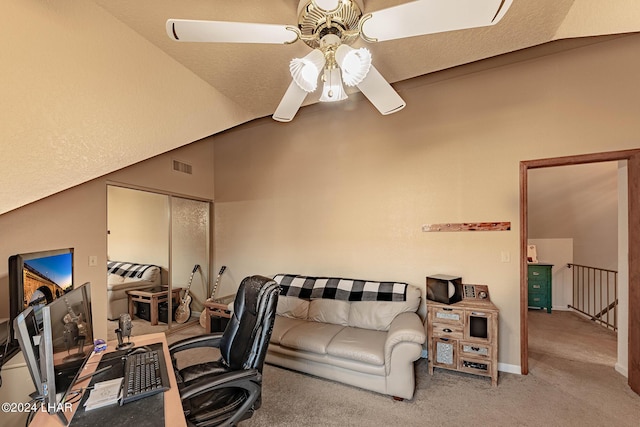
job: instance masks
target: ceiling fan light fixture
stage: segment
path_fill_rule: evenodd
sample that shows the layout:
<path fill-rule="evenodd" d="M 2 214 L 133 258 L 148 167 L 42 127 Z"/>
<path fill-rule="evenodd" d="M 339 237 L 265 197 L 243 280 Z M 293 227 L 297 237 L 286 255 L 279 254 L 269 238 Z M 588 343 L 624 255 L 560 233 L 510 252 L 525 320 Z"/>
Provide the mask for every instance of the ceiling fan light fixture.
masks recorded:
<path fill-rule="evenodd" d="M 343 1 L 341 0 L 312 0 L 312 3 L 319 8 L 323 10 L 328 12 L 337 10 Z"/>
<path fill-rule="evenodd" d="M 273 116 L 277 121 L 291 121 L 309 93 L 317 90 L 319 76 L 322 71 L 323 90 L 319 100 L 323 102 L 339 101 L 348 98 L 343 85 L 354 86 L 384 115 L 400 111 L 407 104 L 371 63 L 371 53 L 365 48 L 355 49 L 350 47 L 360 38 L 366 42 L 379 42 L 496 25 L 506 14 L 514 0 L 411 0 L 364 14 L 364 0 L 298 0 L 298 21 L 296 25 L 178 19 L 169 19 L 166 23 L 167 34 L 173 40 L 184 42 L 291 44 L 300 40 L 314 51 L 303 58 L 292 60 L 289 65 L 292 79 Z"/>
<path fill-rule="evenodd" d="M 303 58 L 294 58 L 290 63 L 290 72 L 293 79 L 300 88 L 309 93 L 315 91 L 317 87 L 319 75 L 323 68 L 325 63 L 325 58 L 322 52 L 318 49 L 314 50 Z"/>
<path fill-rule="evenodd" d="M 336 61 L 342 70 L 342 78 L 345 84 L 352 87 L 356 86 L 362 82 L 368 73 L 371 66 L 371 54 L 369 50 L 365 48 L 354 49 L 344 44 L 338 47 L 335 54 Z"/>
<path fill-rule="evenodd" d="M 323 77 L 324 84 L 322 94 L 318 101 L 325 102 L 335 102 L 343 100 L 347 98 L 347 95 L 344 89 L 340 73 L 340 69 L 336 67 L 326 68 Z"/>

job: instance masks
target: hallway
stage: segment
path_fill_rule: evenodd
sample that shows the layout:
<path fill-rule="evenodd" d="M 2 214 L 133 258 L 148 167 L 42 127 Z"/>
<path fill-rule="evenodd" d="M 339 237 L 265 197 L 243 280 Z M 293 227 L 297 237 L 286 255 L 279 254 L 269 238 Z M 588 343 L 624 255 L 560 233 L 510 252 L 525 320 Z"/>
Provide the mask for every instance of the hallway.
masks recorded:
<path fill-rule="evenodd" d="M 608 366 L 613 369 L 617 360 L 617 333 L 598 325 L 575 312 L 555 310 L 550 314 L 543 310 L 528 310 L 529 326 L 529 348 L 530 368 L 533 372 L 540 363 L 544 363 L 549 358 L 559 357 L 567 360 Z"/>

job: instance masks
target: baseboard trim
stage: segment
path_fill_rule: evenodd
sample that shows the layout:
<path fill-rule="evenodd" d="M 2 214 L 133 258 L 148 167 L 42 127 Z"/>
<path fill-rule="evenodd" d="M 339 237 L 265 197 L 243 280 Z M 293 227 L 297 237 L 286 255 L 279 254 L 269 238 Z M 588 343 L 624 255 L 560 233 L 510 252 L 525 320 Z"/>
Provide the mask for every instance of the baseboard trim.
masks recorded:
<path fill-rule="evenodd" d="M 515 374 L 521 375 L 521 366 L 519 365 L 515 365 L 503 363 L 498 363 L 498 371 L 503 372 Z"/>
<path fill-rule="evenodd" d="M 615 370 L 622 375 L 627 378 L 628 378 L 628 369 L 618 363 L 617 362 L 614 366 Z"/>

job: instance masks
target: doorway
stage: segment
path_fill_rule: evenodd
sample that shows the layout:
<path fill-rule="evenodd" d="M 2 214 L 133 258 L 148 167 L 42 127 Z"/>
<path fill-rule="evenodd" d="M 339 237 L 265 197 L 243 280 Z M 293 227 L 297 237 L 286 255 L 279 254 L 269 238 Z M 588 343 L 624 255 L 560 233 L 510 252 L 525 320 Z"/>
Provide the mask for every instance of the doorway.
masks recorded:
<path fill-rule="evenodd" d="M 174 295 L 174 289 L 181 298 L 177 301 L 167 298 L 162 304 L 158 304 L 157 316 L 152 320 L 150 304 L 140 307 L 140 302 L 135 304 L 143 311 L 133 310 L 141 316 L 134 316 L 134 321 L 138 323 L 136 335 L 181 327 L 169 313 L 174 313 L 180 303 L 187 302 L 191 316 L 184 324 L 191 324 L 197 321 L 207 295 L 211 248 L 211 202 L 144 189 L 127 187 L 110 183 L 107 187 L 107 252 L 109 261 L 116 261 L 155 265 L 160 267 L 162 289 L 155 289 L 154 292 L 164 292 L 168 295 Z M 145 296 L 136 296 L 135 299 L 150 299 Z M 184 297 L 188 288 L 190 299 Z"/>
<path fill-rule="evenodd" d="M 529 271 L 528 349 L 530 371 L 540 375 L 549 374 L 539 369 L 560 370 L 571 366 L 563 364 L 564 360 L 593 364 L 612 369 L 619 366 L 616 321 L 618 312 L 616 286 L 618 259 L 619 210 L 623 209 L 626 215 L 626 192 L 621 199 L 617 194 L 627 188 L 625 175 L 620 182 L 619 175 L 624 174 L 619 161 L 594 163 L 532 169 L 528 171 L 528 244 L 535 261 L 528 265 Z M 603 313 L 599 320 L 607 326 L 591 321 L 587 314 L 596 315 Z M 574 280 L 581 279 L 582 288 L 574 287 Z M 552 282 L 548 292 L 539 292 L 538 289 L 546 289 L 548 282 Z M 621 224 L 626 231 L 626 220 Z M 625 307 L 628 296 L 624 293 Z M 609 307 L 609 301 L 615 304 Z"/>
<path fill-rule="evenodd" d="M 521 361 L 522 375 L 528 374 L 528 314 L 527 263 L 526 259 L 528 236 L 527 226 L 528 222 L 528 171 L 531 169 L 612 161 L 627 161 L 628 209 L 628 270 L 628 285 L 621 280 L 620 286 L 628 286 L 628 331 L 636 331 L 640 326 L 640 203 L 637 196 L 640 191 L 640 150 L 621 151 L 527 161 L 520 162 L 520 219 L 521 223 L 520 244 L 520 284 L 521 288 L 520 297 L 521 316 L 520 321 Z M 628 382 L 630 386 L 636 393 L 640 394 L 640 338 L 637 334 L 627 333 L 628 349 Z"/>

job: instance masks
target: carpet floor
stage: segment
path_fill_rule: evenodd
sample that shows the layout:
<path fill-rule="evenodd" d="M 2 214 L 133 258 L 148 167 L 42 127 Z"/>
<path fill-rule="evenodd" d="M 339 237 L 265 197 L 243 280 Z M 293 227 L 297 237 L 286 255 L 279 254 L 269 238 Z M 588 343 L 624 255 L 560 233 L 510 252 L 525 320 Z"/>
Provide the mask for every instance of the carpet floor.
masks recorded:
<path fill-rule="evenodd" d="M 529 376 L 500 373 L 498 387 L 492 388 L 489 378 L 436 369 L 433 376 L 429 376 L 425 358 L 416 362 L 416 392 L 413 400 L 398 402 L 387 396 L 270 365 L 264 366 L 263 405 L 252 418 L 240 424 L 247 427 L 296 426 L 536 426 L 640 426 L 640 397 L 631 391 L 625 378 L 615 371 L 616 353 L 616 335 L 571 312 L 555 311 L 551 314 L 540 311 L 529 311 Z M 171 343 L 186 336 L 202 333 L 203 329 L 198 325 L 169 334 L 168 339 Z M 198 357 L 216 357 L 209 353 L 201 353 Z"/>

